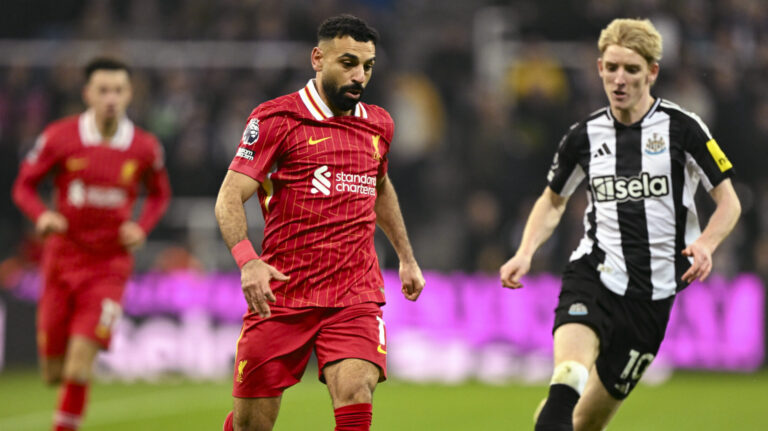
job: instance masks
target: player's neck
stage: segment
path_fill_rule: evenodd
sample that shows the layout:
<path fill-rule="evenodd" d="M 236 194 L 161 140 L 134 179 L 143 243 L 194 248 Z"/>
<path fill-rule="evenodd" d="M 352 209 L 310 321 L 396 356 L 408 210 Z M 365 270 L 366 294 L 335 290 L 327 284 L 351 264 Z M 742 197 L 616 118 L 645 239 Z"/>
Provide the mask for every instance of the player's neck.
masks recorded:
<path fill-rule="evenodd" d="M 611 106 L 611 111 L 615 119 L 620 123 L 627 125 L 633 124 L 639 121 L 643 118 L 653 105 L 656 99 L 649 94 L 647 94 L 637 103 L 628 109 L 622 109 Z"/>
<path fill-rule="evenodd" d="M 103 139 L 107 140 L 112 138 L 116 134 L 119 124 L 119 120 L 116 118 L 101 118 L 97 115 L 95 115 L 95 122 L 100 135 Z"/>

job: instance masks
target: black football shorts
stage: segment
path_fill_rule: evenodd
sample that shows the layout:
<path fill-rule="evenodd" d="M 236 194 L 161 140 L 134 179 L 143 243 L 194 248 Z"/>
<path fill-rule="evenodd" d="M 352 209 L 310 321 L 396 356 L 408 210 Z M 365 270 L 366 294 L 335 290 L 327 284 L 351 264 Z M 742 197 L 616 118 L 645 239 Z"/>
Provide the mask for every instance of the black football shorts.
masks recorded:
<path fill-rule="evenodd" d="M 661 300 L 640 300 L 621 296 L 607 289 L 600 280 L 599 274 L 593 265 L 588 261 L 588 256 L 568 264 L 565 268 L 559 302 L 555 312 L 554 330 L 565 323 L 580 323 L 591 327 L 596 333 L 600 341 L 600 349 L 596 364 L 596 368 L 601 381 L 609 393 L 618 400 L 624 400 L 634 388 L 645 370 L 655 357 L 663 340 L 675 296 Z"/>

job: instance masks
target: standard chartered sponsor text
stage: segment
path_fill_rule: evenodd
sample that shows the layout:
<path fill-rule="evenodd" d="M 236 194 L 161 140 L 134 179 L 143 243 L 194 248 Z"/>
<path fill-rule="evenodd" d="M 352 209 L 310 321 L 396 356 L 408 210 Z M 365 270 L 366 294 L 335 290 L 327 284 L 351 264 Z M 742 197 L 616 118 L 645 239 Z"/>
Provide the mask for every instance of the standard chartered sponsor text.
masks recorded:
<path fill-rule="evenodd" d="M 335 177 L 336 182 L 335 186 L 335 190 L 339 192 L 350 192 L 373 196 L 376 196 L 376 177 L 356 174 L 349 174 L 342 172 L 338 172 Z"/>
<path fill-rule="evenodd" d="M 86 185 L 80 180 L 74 180 L 69 185 L 67 196 L 69 202 L 72 206 L 77 207 L 89 206 L 99 208 L 118 208 L 125 204 L 128 198 L 127 192 L 121 188 L 90 185 Z"/>

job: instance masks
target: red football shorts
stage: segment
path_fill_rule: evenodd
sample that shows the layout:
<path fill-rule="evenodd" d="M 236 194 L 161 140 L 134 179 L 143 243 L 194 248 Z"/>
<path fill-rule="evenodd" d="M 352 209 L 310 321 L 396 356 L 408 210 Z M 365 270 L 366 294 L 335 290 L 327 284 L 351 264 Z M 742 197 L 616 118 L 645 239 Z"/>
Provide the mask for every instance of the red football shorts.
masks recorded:
<path fill-rule="evenodd" d="M 60 247 L 46 247 L 43 260 L 44 286 L 38 305 L 37 316 L 37 337 L 39 353 L 45 357 L 62 356 L 66 351 L 67 344 L 71 335 L 82 335 L 95 341 L 104 349 L 108 348 L 113 327 L 122 312 L 121 301 L 125 285 L 132 270 L 133 260 L 130 254 L 99 256 L 70 249 L 64 250 Z"/>
<path fill-rule="evenodd" d="M 313 350 L 318 358 L 319 379 L 324 382 L 323 370 L 326 365 L 342 359 L 356 358 L 366 360 L 376 365 L 380 370 L 380 381 L 386 380 L 386 336 L 381 307 L 375 303 L 363 303 L 343 308 L 293 308 L 270 306 L 272 315 L 264 320 L 255 313 L 245 315 L 242 331 L 237 342 L 233 380 L 233 396 L 241 398 L 273 397 L 281 395 L 285 389 L 299 382 L 304 372 Z"/>

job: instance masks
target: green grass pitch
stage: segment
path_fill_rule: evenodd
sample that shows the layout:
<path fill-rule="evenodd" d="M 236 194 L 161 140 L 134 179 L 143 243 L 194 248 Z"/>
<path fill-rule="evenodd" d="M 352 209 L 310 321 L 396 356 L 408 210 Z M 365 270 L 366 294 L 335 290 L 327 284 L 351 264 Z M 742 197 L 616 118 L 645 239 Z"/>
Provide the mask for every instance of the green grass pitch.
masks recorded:
<path fill-rule="evenodd" d="M 666 383 L 658 386 L 641 385 L 621 409 L 609 428 L 613 430 L 768 430 L 768 370 L 753 374 L 725 374 L 678 372 Z M 395 380 L 380 385 L 375 393 L 373 430 L 499 430 L 532 429 L 531 414 L 547 389 L 543 386 L 506 385 L 495 386 L 473 383 L 453 386 L 399 382 Z M 194 382 L 183 380 L 176 382 L 150 383 L 98 383 L 92 388 L 88 415 L 82 427 L 83 431 L 161 430 L 218 431 L 230 405 L 230 382 Z M 45 387 L 34 371 L 14 371 L 0 374 L 0 431 L 49 430 L 49 423 L 56 398 L 56 391 Z M 275 430 L 333 430 L 332 410 L 325 386 L 318 382 L 313 371 L 309 371 L 302 382 L 285 393 Z"/>

